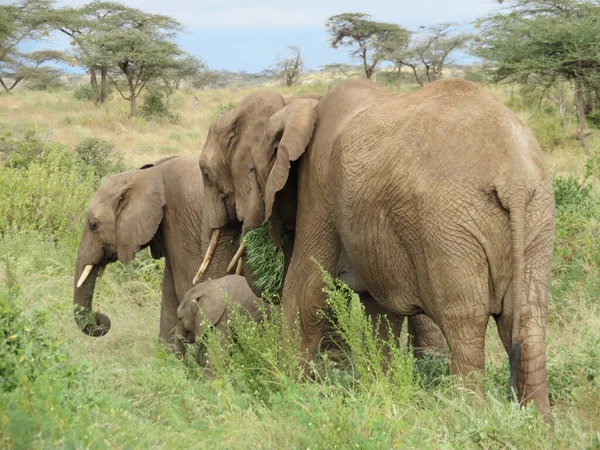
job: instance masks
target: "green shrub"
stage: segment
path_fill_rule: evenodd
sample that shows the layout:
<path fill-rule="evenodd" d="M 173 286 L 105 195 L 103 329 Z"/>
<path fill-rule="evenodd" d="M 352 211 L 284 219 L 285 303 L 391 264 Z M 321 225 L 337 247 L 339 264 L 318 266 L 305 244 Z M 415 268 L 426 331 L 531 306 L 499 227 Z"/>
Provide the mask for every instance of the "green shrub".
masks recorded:
<path fill-rule="evenodd" d="M 555 201 L 557 210 L 572 210 L 582 208 L 589 204 L 591 198 L 592 186 L 590 183 L 581 182 L 577 177 L 571 176 L 555 176 L 553 179 L 553 185 Z"/>
<path fill-rule="evenodd" d="M 564 125 L 564 119 L 556 109 L 552 108 L 545 108 L 547 109 L 538 110 L 529 117 L 528 124 L 542 150 L 546 152 L 552 152 L 562 143 L 566 142 L 573 139 L 573 130 Z"/>
<path fill-rule="evenodd" d="M 78 100 L 92 102 L 99 97 L 99 88 L 95 89 L 92 85 L 88 83 L 84 83 L 76 86 L 73 92 L 74 98 Z M 105 99 L 109 99 L 112 94 L 113 90 L 110 84 L 105 84 Z"/>
<path fill-rule="evenodd" d="M 74 89 L 73 95 L 75 99 L 85 101 L 93 101 L 95 96 L 94 90 L 91 84 L 86 83 L 80 84 Z"/>
<path fill-rule="evenodd" d="M 37 131 L 34 127 L 27 127 L 21 133 L 8 130 L 0 130 L 0 155 L 3 157 L 0 161 L 10 168 L 27 168 L 29 164 L 41 156 L 44 152 L 61 147 L 60 144 L 41 139 Z"/>
<path fill-rule="evenodd" d="M 359 389 L 370 389 L 375 386 L 388 392 L 393 398 L 395 402 L 402 404 L 409 404 L 413 401 L 419 386 L 417 373 L 414 367 L 414 360 L 407 348 L 401 346 L 400 341 L 392 340 L 385 342 L 379 339 L 375 330 L 379 327 L 390 326 L 385 317 L 380 316 L 376 324 L 365 313 L 364 307 L 360 301 L 359 296 L 340 280 L 333 278 L 319 266 L 324 284 L 323 290 L 330 312 L 326 312 L 335 331 L 343 341 L 349 352 L 349 361 Z"/>
<path fill-rule="evenodd" d="M 178 115 L 170 111 L 163 99 L 163 94 L 157 90 L 149 90 L 144 98 L 143 105 L 138 110 L 140 116 L 148 120 L 164 119 L 171 123 L 175 123 L 179 122 L 180 118 Z"/>
<path fill-rule="evenodd" d="M 40 155 L 26 166 L 12 167 L 3 167 L 0 171 L 0 235 L 12 230 L 37 230 L 60 239 L 66 236 L 72 236 L 79 233 L 82 219 L 86 206 L 99 181 L 97 175 L 70 152 L 64 148 L 55 145 L 44 149 Z"/>
<path fill-rule="evenodd" d="M 98 138 L 87 138 L 75 147 L 75 152 L 78 157 L 85 166 L 91 168 L 94 173 L 98 178 L 102 178 L 108 175 L 116 173 L 124 170 L 123 159 L 123 155 L 119 152 L 115 150 L 115 144 L 110 141 Z"/>
<path fill-rule="evenodd" d="M 600 129 L 600 110 L 598 110 L 594 112 L 587 115 L 586 116 L 586 121 L 588 125 L 589 126 L 598 129 Z"/>

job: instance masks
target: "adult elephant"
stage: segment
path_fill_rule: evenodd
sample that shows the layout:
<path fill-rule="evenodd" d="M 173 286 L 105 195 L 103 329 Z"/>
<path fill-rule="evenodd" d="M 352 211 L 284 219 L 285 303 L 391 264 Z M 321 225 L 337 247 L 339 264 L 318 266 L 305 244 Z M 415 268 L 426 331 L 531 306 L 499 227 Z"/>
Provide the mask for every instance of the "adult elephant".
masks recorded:
<path fill-rule="evenodd" d="M 545 337 L 548 294 L 554 235 L 554 202 L 551 185 L 536 139 L 514 114 L 474 84 L 462 81 L 439 81 L 408 95 L 393 94 L 366 80 L 341 82 L 317 102 L 303 99 L 286 105 L 278 94 L 266 91 L 248 96 L 237 108 L 213 123 L 199 161 L 205 184 L 222 195 L 214 205 L 212 228 L 228 227 L 228 218 L 237 216 L 246 231 L 268 220 L 273 238 L 294 231 L 295 242 L 283 289 L 284 314 L 292 325 L 299 311 L 301 339 L 308 359 L 312 358 L 323 329 L 320 311 L 325 305 L 321 275 L 314 260 L 331 273 L 346 280 L 357 292 L 366 291 L 388 311 L 410 315 L 424 312 L 440 326 L 450 348 L 453 374 L 469 375 L 475 389 L 483 394 L 485 332 L 489 316 L 494 316 L 511 365 L 511 378 L 521 401 L 531 401 L 550 418 L 546 373 Z"/>
<path fill-rule="evenodd" d="M 177 316 L 177 308 L 185 293 L 191 287 L 194 276 L 205 255 L 212 256 L 212 261 L 203 278 L 225 276 L 227 265 L 239 244 L 240 227 L 222 228 L 220 240 L 206 224 L 203 207 L 208 201 L 198 168 L 197 158 L 187 157 L 171 157 L 153 164 L 146 165 L 139 169 L 115 175 L 104 181 L 89 202 L 77 255 L 74 279 L 74 307 L 75 317 L 83 332 L 94 337 L 103 336 L 110 330 L 111 322 L 105 314 L 97 313 L 90 318 L 95 284 L 107 264 L 118 261 L 126 263 L 132 260 L 136 252 L 149 246 L 152 256 L 156 259 L 164 257 L 166 261 L 162 284 L 162 297 L 159 338 L 166 344 L 173 345 Z"/>

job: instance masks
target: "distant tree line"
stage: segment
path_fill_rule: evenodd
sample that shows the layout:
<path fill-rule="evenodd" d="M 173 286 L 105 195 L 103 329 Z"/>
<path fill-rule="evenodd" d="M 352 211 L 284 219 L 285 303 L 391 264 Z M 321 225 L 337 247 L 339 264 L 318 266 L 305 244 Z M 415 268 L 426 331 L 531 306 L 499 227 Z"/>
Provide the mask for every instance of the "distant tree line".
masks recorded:
<path fill-rule="evenodd" d="M 84 68 L 90 77 L 94 103 L 106 102 L 108 85 L 112 85 L 122 98 L 130 103 L 130 115 L 135 117 L 137 110 L 137 100 L 142 92 L 149 87 L 161 90 L 168 99 L 184 79 L 200 78 L 196 81 L 201 83 L 204 64 L 199 59 L 182 51 L 176 43 L 175 38 L 182 30 L 182 25 L 174 19 L 163 15 L 151 14 L 111 1 L 93 1 L 80 7 L 55 8 L 54 0 L 17 0 L 7 5 L 0 6 L 0 83 L 8 93 L 23 80 L 31 80 L 57 76 L 60 72 L 55 68 L 44 64 L 49 61 L 61 61 Z M 56 31 L 69 37 L 71 49 L 63 52 L 43 51 L 24 53 L 19 50 L 20 45 L 29 40 L 43 40 Z"/>

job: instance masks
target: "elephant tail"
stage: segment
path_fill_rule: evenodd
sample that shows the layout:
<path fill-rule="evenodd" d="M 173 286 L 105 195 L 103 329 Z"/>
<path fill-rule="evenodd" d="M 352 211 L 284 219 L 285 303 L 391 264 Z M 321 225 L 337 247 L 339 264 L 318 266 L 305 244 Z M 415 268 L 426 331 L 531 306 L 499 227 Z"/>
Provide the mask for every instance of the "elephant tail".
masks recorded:
<path fill-rule="evenodd" d="M 518 369 L 521 357 L 522 349 L 520 338 L 520 322 L 522 309 L 525 302 L 524 277 L 525 265 L 525 219 L 526 205 L 528 201 L 527 191 L 523 187 L 513 191 L 507 202 L 510 217 L 510 221 L 512 248 L 512 261 L 513 317 L 511 343 L 509 354 L 510 378 L 510 385 L 517 393 L 517 381 Z"/>

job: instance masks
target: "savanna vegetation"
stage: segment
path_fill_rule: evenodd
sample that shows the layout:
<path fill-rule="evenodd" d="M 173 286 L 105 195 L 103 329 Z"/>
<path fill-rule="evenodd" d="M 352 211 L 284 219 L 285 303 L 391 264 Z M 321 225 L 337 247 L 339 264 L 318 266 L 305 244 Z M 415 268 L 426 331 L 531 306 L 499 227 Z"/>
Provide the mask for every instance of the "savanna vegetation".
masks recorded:
<path fill-rule="evenodd" d="M 141 90 L 137 118 L 117 90 L 106 87 L 101 103 L 97 88 L 35 90 L 17 89 L 0 97 L 0 447 L 5 448 L 357 448 L 600 448 L 600 123 L 591 107 L 585 119 L 585 146 L 581 145 L 578 85 L 563 77 L 542 90 L 531 81 L 522 84 L 517 78 L 486 86 L 491 95 L 517 113 L 536 135 L 553 178 L 556 203 L 556 239 L 547 335 L 549 391 L 556 422 L 553 426 L 545 424 L 535 408 L 518 406 L 508 386 L 508 360 L 493 325 L 489 327 L 486 343 L 486 402 L 482 402 L 450 375 L 449 353 L 414 360 L 406 346 L 406 336 L 391 350 L 391 371 L 381 371 L 382 344 L 371 338 L 370 326 L 356 297 L 342 283 L 323 274 L 333 320 L 343 341 L 342 349 L 320 353 L 311 368 L 312 379 L 301 378 L 293 348 L 280 345 L 282 321 L 278 315 L 258 325 L 236 316 L 231 319 L 232 339 L 223 349 L 214 333 L 192 348 L 181 362 L 157 342 L 162 264 L 144 251 L 130 264 L 113 263 L 96 287 L 95 306 L 112 317 L 112 331 L 102 338 L 92 339 L 79 331 L 72 317 L 73 276 L 76 250 L 86 204 L 103 177 L 171 155 L 199 155 L 211 121 L 256 88 L 193 90 L 193 83 L 174 89 Z M 258 231 L 248 241 L 248 253 L 267 293 L 277 291 L 282 257 Z M 332 77 L 317 83 L 275 88 L 285 95 L 327 90 Z M 489 75 L 476 68 L 455 74 L 484 82 Z M 401 86 L 403 93 L 420 87 L 412 75 Z M 391 89 L 401 89 L 392 75 L 377 78 Z M 207 379 L 201 363 L 208 361 L 215 374 Z M 419 65 L 420 80 L 427 83 L 427 72 Z M 591 96 L 593 79 L 585 78 Z"/>

